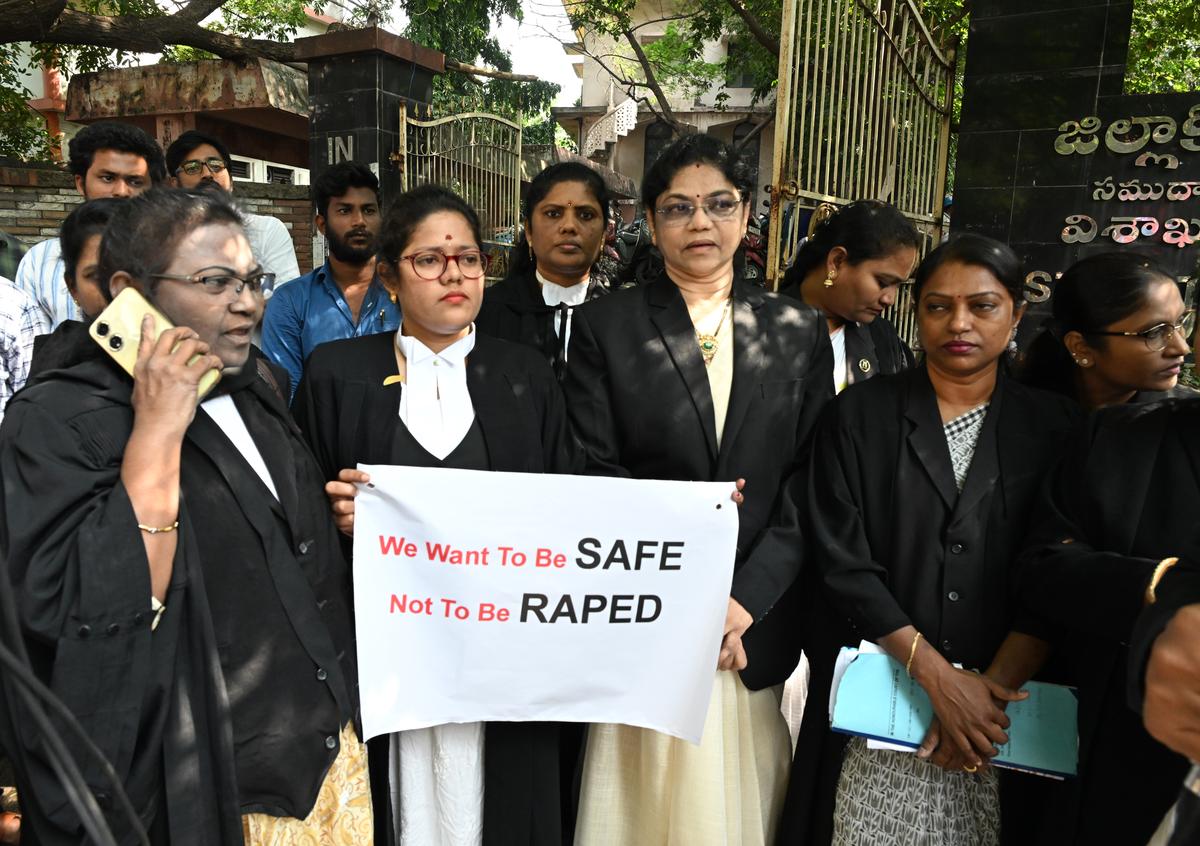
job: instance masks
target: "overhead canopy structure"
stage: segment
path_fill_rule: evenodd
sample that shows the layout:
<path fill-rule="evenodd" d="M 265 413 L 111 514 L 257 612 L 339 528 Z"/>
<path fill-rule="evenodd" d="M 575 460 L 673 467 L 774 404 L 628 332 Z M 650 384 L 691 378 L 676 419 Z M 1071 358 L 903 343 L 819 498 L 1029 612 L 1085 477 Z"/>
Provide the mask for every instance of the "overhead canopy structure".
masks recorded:
<path fill-rule="evenodd" d="M 67 120 L 86 124 L 105 119 L 117 119 L 140 126 L 165 146 L 188 129 L 206 130 L 218 135 L 241 155 L 308 168 L 309 150 L 309 105 L 307 76 L 303 71 L 269 60 L 261 59 L 245 63 L 223 60 L 130 67 L 73 75 L 67 91 Z"/>

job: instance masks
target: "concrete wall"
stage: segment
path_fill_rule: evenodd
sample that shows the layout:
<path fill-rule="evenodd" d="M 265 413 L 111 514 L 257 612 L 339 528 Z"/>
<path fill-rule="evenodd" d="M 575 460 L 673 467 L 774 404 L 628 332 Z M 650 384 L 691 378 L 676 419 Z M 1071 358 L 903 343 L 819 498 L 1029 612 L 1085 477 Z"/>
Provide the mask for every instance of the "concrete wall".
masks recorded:
<path fill-rule="evenodd" d="M 5 161 L 0 163 L 0 228 L 30 245 L 57 235 L 61 223 L 82 198 L 74 187 L 73 177 L 66 171 L 44 165 L 28 165 Z M 235 195 L 247 211 L 278 217 L 291 232 L 301 272 L 310 271 L 313 261 L 313 214 L 307 186 L 237 183 Z"/>
<path fill-rule="evenodd" d="M 1097 253 L 1127 248 L 1152 255 L 1181 278 L 1196 274 L 1200 245 L 1189 239 L 1176 245 L 1166 241 L 1167 221 L 1196 217 L 1196 201 L 1178 202 L 1163 196 L 1163 184 L 1200 181 L 1200 159 L 1194 127 L 1186 121 L 1200 94 L 1124 95 L 1125 67 L 1133 7 L 1131 0 L 977 0 L 972 10 L 959 137 L 952 230 L 980 233 L 1010 243 L 1027 264 L 1027 298 L 1044 312 L 1056 278 L 1074 262 Z M 1114 124 L 1125 119 L 1166 115 L 1174 120 L 1169 138 L 1145 138 L 1137 150 L 1124 149 Z M 1155 199 L 1103 192 L 1105 179 L 1117 185 L 1132 180 L 1158 187 Z M 1115 217 L 1155 221 L 1152 235 L 1122 236 L 1120 228 L 1109 226 Z M 1072 133 L 1085 118 L 1099 121 L 1094 134 Z M 1086 216 L 1088 232 L 1075 233 L 1076 216 Z"/>

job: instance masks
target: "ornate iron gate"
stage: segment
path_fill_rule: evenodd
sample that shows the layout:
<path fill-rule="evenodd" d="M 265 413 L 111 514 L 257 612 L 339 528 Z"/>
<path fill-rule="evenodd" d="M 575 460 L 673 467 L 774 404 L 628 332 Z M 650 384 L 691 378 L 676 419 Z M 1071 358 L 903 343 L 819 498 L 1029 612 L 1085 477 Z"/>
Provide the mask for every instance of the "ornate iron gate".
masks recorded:
<path fill-rule="evenodd" d="M 489 279 L 503 277 L 520 220 L 521 129 L 519 124 L 495 115 L 480 113 L 466 113 L 423 121 L 410 114 L 402 103 L 400 115 L 400 136 L 403 140 L 403 147 L 394 158 L 400 170 L 403 191 L 424 184 L 438 184 L 455 191 L 474 207 L 480 216 L 485 243 L 484 248 L 492 257 Z"/>
<path fill-rule="evenodd" d="M 940 242 L 955 68 L 954 52 L 940 49 L 920 15 L 914 0 L 784 0 L 767 265 L 768 284 L 776 288 L 783 272 L 794 260 L 809 212 L 824 202 L 840 205 L 857 199 L 872 198 L 892 202 L 925 234 L 928 246 Z M 911 327 L 898 325 L 904 337 L 911 338 Z"/>

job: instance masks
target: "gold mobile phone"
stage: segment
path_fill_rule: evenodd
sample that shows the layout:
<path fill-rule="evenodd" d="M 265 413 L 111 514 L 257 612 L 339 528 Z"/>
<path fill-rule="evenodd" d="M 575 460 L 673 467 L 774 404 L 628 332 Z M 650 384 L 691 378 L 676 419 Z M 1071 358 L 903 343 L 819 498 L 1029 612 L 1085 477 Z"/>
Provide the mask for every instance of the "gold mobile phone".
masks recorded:
<path fill-rule="evenodd" d="M 148 314 L 153 315 L 155 322 L 155 340 L 164 331 L 173 328 L 173 324 L 138 291 L 131 287 L 125 287 L 89 326 L 89 334 L 126 372 L 132 375 L 140 344 L 142 319 Z M 214 368 L 208 370 L 201 379 L 198 388 L 198 397 L 203 398 L 220 380 L 220 371 Z M 197 355 L 190 360 L 196 361 Z"/>

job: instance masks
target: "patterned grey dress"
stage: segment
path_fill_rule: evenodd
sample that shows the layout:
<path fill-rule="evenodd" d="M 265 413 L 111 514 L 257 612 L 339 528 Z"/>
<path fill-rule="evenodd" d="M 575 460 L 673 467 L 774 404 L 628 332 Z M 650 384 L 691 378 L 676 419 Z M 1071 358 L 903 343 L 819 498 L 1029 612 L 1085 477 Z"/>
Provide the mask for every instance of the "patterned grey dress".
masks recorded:
<path fill-rule="evenodd" d="M 866 741 L 855 736 L 847 744 L 836 795 L 833 846 L 995 846 L 999 843 L 1000 819 L 998 779 L 992 768 L 976 774 L 946 771 L 909 753 L 867 749 Z M 988 408 L 985 404 L 943 425 L 958 491 L 963 488 Z"/>

